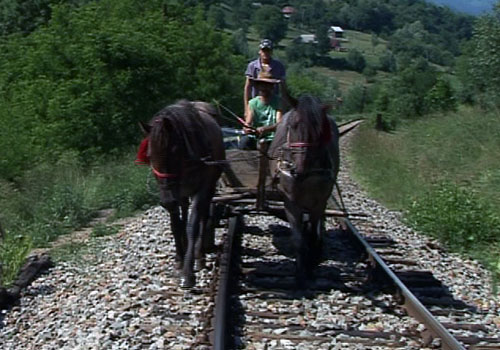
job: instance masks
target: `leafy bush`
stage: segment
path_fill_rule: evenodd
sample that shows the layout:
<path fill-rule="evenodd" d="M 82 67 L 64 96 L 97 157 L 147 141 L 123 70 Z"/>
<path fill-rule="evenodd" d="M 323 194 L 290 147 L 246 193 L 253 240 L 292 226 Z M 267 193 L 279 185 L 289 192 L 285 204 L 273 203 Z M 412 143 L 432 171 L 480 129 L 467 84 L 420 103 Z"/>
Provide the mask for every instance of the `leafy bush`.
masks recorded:
<path fill-rule="evenodd" d="M 342 108 L 344 113 L 363 113 L 364 109 L 367 102 L 367 94 L 366 87 L 360 84 L 354 84 L 349 90 L 346 95 L 344 99 Z"/>
<path fill-rule="evenodd" d="M 455 93 L 452 88 L 451 84 L 447 79 L 439 78 L 436 83 L 427 93 L 425 97 L 425 101 L 428 110 L 433 111 L 439 111 L 443 112 L 448 111 L 452 111 L 456 110 L 457 106 L 457 102 L 455 97 Z"/>
<path fill-rule="evenodd" d="M 348 52 L 347 58 L 346 58 L 348 66 L 353 70 L 359 72 L 363 72 L 366 66 L 366 61 L 362 53 L 355 49 L 353 49 Z"/>
<path fill-rule="evenodd" d="M 500 77 L 498 68 L 500 63 L 500 6 L 496 6 L 493 15 L 482 16 L 475 24 L 473 37 L 468 46 L 463 57 L 465 63 L 461 73 L 461 78 L 464 84 L 473 90 L 477 100 L 482 107 L 498 109 L 500 105 L 500 99 L 498 93 L 500 86 Z"/>
<path fill-rule="evenodd" d="M 479 199 L 475 192 L 465 187 L 461 187 L 452 183 L 442 182 L 434 187 L 422 197 L 416 199 L 408 210 L 408 222 L 420 231 L 437 238 L 456 251 L 467 252 L 476 245 L 486 245 L 499 240 L 500 234 L 500 219 L 491 207 Z"/>
<path fill-rule="evenodd" d="M 397 69 L 397 62 L 395 57 L 393 53 L 389 51 L 380 56 L 379 59 L 379 69 L 386 72 L 395 72 Z"/>

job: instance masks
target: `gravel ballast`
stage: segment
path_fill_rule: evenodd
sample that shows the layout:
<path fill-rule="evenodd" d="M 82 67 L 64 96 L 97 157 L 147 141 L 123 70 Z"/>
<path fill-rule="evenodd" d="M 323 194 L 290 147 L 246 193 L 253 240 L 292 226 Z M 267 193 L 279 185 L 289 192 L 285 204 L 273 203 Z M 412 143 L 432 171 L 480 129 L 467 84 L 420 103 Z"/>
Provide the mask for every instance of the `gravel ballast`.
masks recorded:
<path fill-rule="evenodd" d="M 208 291 L 216 269 L 215 255 L 209 255 L 206 269 L 197 273 L 197 285 L 193 291 L 185 292 L 178 287 L 178 277 L 174 265 L 174 242 L 169 230 L 169 215 L 160 207 L 153 207 L 140 216 L 130 218 L 117 235 L 89 239 L 86 243 L 89 247 L 80 252 L 79 258 L 59 263 L 47 273 L 37 279 L 25 290 L 19 303 L 11 309 L 2 311 L 0 318 L 0 348 L 5 350 L 80 349 L 206 349 L 205 341 L 209 326 L 202 320 L 213 311 L 213 297 Z M 419 268 L 430 271 L 449 288 L 455 299 L 477 307 L 483 313 L 467 315 L 468 322 L 484 324 L 488 331 L 483 336 L 500 338 L 500 302 L 492 293 L 491 276 L 478 262 L 448 253 L 432 240 L 416 233 L 402 223 L 400 213 L 388 210 L 367 196 L 349 175 L 349 160 L 343 157 L 339 181 L 347 208 L 352 211 L 366 213 L 367 219 L 376 223 L 377 230 L 373 234 L 383 234 L 407 245 L 406 256 L 419 262 Z M 250 221 L 261 226 L 276 223 L 276 219 L 255 216 Z M 334 307 L 330 310 L 318 310 L 327 318 L 334 319 Z M 342 137 L 344 154 L 349 151 L 347 143 L 350 136 Z M 217 237 L 220 241 L 223 231 L 218 229 Z"/>

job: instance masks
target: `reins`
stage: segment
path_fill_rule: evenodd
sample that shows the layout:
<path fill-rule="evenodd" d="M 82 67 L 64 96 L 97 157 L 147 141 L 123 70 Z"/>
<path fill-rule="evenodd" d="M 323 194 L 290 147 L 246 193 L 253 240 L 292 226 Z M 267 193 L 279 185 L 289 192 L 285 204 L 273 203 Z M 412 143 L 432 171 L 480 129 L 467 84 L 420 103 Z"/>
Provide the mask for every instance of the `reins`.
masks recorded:
<path fill-rule="evenodd" d="M 218 101 L 214 99 L 213 98 L 213 102 L 216 104 L 219 111 L 219 115 L 224 119 L 228 121 L 233 121 L 233 119 L 228 118 L 224 116 L 221 112 L 220 107 L 222 107 L 222 108 L 233 116 L 236 121 L 246 128 L 247 128 L 253 131 L 257 131 L 257 129 L 252 126 L 247 124 L 244 119 L 240 117 L 235 113 L 232 111 L 227 107 L 223 105 Z"/>

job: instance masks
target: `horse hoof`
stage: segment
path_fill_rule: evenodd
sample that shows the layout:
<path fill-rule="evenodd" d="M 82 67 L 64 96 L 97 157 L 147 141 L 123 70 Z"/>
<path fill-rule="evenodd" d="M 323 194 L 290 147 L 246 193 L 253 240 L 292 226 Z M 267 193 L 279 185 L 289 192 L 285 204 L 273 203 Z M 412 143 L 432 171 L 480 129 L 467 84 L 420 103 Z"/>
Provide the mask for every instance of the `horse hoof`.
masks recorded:
<path fill-rule="evenodd" d="M 204 253 L 215 253 L 219 251 L 220 249 L 220 245 L 213 244 L 209 246 L 204 248 Z"/>
<path fill-rule="evenodd" d="M 202 258 L 198 259 L 195 259 L 193 269 L 196 272 L 200 271 L 205 268 L 205 260 Z"/>
<path fill-rule="evenodd" d="M 194 275 L 190 275 L 192 276 L 181 276 L 180 281 L 180 287 L 183 289 L 190 289 L 194 287 L 195 285 L 195 279 Z"/>

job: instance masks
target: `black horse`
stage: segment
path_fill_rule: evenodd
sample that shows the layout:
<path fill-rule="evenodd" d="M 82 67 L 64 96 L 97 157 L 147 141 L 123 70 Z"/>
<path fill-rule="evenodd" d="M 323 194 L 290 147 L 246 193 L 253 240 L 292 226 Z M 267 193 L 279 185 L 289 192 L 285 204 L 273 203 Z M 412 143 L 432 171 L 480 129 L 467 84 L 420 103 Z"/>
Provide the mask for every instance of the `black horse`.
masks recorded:
<path fill-rule="evenodd" d="M 202 102 L 192 102 L 181 100 L 174 104 L 166 107 L 156 114 L 148 125 L 141 124 L 149 140 L 148 153 L 152 170 L 157 180 L 159 187 L 161 205 L 169 212 L 171 221 L 171 229 L 175 238 L 177 267 L 182 270 L 180 284 L 182 288 L 192 288 L 195 284 L 195 278 L 194 271 L 200 268 L 203 264 L 203 247 L 210 249 L 213 245 L 213 231 L 210 238 L 210 230 L 208 226 L 210 206 L 222 168 L 221 163 L 225 158 L 222 132 L 216 120 L 217 112 L 210 104 Z M 191 211 L 188 218 L 189 200 L 192 201 Z"/>
<path fill-rule="evenodd" d="M 336 123 L 327 114 L 329 106 L 322 104 L 318 98 L 310 96 L 305 96 L 294 102 L 295 108 L 286 114 L 277 129 L 275 137 L 270 147 L 269 154 L 273 159 L 270 164 L 271 172 L 279 177 L 279 189 L 284 196 L 286 216 L 291 228 L 293 245 L 295 249 L 297 271 L 296 275 L 298 287 L 304 287 L 306 280 L 312 276 L 314 267 L 318 264 L 321 254 L 321 239 L 324 226 L 324 212 L 335 183 L 339 169 L 339 132 Z"/>

